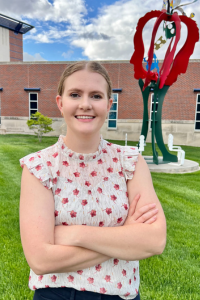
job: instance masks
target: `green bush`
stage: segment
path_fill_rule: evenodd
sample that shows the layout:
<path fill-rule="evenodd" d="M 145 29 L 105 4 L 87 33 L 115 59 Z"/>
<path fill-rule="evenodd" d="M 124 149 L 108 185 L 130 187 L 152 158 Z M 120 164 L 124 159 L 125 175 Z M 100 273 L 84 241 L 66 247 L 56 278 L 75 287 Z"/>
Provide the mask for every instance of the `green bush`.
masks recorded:
<path fill-rule="evenodd" d="M 41 142 L 43 134 L 47 133 L 54 130 L 53 129 L 50 125 L 52 125 L 53 122 L 52 119 L 41 114 L 40 112 L 36 112 L 36 113 L 31 115 L 31 119 L 27 121 L 27 126 L 28 124 L 29 129 L 34 130 L 34 132 L 37 136 L 40 143 Z"/>

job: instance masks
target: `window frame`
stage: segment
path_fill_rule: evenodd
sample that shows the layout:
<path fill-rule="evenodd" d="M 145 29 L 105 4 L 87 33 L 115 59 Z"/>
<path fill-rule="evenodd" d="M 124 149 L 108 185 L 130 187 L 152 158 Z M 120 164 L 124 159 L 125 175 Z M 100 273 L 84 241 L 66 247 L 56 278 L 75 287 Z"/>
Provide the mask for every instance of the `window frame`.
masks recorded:
<path fill-rule="evenodd" d="M 38 93 L 36 92 L 29 92 L 29 121 L 31 118 L 31 102 L 37 102 L 37 113 L 38 111 Z M 32 94 L 36 94 L 37 96 L 37 100 L 31 100 L 30 97 L 31 99 L 30 95 Z"/>
<path fill-rule="evenodd" d="M 118 114 L 118 102 L 119 94 L 117 93 L 112 93 L 111 97 L 113 100 L 112 106 L 114 104 L 116 104 L 117 108 L 116 106 L 116 110 L 112 110 L 110 109 L 109 113 L 108 111 L 107 122 L 107 130 L 117 130 L 117 126 Z M 109 119 L 109 114 L 113 112 L 116 113 L 116 119 Z M 116 121 L 116 127 L 109 127 L 109 121 Z M 118 101 L 114 102 L 114 96 L 112 95 L 116 95 L 117 96 L 117 100 Z"/>
<path fill-rule="evenodd" d="M 196 123 L 200 123 L 200 120 L 197 120 L 197 112 L 200 116 L 200 109 L 198 112 L 197 110 L 197 106 L 200 105 L 200 94 L 197 94 L 196 101 L 195 117 L 194 130 L 196 132 L 200 132 L 200 129 L 196 129 Z"/>

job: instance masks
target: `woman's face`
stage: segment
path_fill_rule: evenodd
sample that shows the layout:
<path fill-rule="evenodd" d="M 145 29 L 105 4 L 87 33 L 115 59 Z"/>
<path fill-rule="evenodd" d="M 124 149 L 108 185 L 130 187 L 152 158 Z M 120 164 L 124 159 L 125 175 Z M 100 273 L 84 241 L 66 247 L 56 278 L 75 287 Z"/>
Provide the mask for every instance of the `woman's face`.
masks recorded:
<path fill-rule="evenodd" d="M 58 107 L 63 114 L 67 125 L 67 131 L 76 134 L 91 134 L 99 132 L 104 123 L 109 110 L 112 104 L 112 99 L 108 99 L 107 94 L 107 83 L 103 76 L 98 73 L 91 72 L 87 70 L 82 70 L 74 73 L 67 78 L 64 83 L 64 91 L 62 96 L 57 96 L 56 98 Z"/>

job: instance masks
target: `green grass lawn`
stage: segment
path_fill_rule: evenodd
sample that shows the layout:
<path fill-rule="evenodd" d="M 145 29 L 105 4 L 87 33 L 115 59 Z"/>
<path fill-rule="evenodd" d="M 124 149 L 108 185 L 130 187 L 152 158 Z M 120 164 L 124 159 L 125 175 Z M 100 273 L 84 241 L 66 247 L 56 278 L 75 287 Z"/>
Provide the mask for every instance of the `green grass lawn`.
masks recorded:
<path fill-rule="evenodd" d="M 141 300 L 200 300 L 200 171 L 187 174 L 174 174 L 152 173 L 154 187 L 163 207 L 167 221 L 167 244 L 163 255 L 153 257 L 140 262 L 141 285 L 140 286 Z M 21 245 L 19 227 L 19 210 L 20 182 L 22 169 L 19 165 L 19 159 L 28 154 L 40 150 L 53 144 L 57 141 L 57 137 L 44 137 L 42 143 L 38 143 L 37 138 L 33 136 L 15 135 L 0 136 L 0 209 L 1 213 L 0 220 L 0 300 L 28 300 L 33 298 L 33 292 L 28 289 L 28 284 L 29 268 L 26 262 Z M 200 163 L 200 147 L 182 147 L 186 152 L 186 159 L 190 159 Z M 151 155 L 151 148 L 148 144 L 145 149 L 144 155 Z M 124 142 L 114 141 L 116 143 L 124 145 Z M 129 142 L 128 146 L 137 144 Z"/>

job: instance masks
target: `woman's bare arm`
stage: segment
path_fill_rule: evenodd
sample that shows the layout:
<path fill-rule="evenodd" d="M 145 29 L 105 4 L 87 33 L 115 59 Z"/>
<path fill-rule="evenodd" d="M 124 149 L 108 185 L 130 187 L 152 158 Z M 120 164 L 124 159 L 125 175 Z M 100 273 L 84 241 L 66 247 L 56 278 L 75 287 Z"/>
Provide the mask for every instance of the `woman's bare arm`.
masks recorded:
<path fill-rule="evenodd" d="M 23 248 L 28 264 L 37 275 L 55 272 L 66 272 L 75 271 L 94 266 L 110 259 L 110 257 L 92 250 L 80 247 L 72 246 L 55 245 L 54 240 L 55 221 L 54 210 L 54 199 L 51 190 L 47 190 L 39 181 L 37 178 L 30 173 L 26 166 L 24 166 L 22 177 L 21 186 L 20 209 L 20 225 L 21 237 Z"/>
<path fill-rule="evenodd" d="M 163 252 L 166 241 L 166 223 L 164 214 L 160 203 L 154 190 L 149 170 L 147 165 L 143 158 L 140 155 L 138 161 L 133 179 L 128 181 L 128 187 L 129 199 L 134 199 L 136 194 L 140 194 L 140 198 L 137 205 L 137 209 L 141 209 L 145 204 L 155 203 L 158 210 L 157 218 L 152 224 L 140 223 L 135 223 L 131 216 L 128 217 L 124 225 L 119 227 L 102 227 L 82 226 L 76 225 L 71 228 L 66 228 L 66 233 L 69 245 L 73 245 L 83 247 L 106 255 L 124 260 L 140 260 Z"/>

